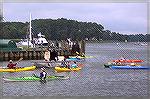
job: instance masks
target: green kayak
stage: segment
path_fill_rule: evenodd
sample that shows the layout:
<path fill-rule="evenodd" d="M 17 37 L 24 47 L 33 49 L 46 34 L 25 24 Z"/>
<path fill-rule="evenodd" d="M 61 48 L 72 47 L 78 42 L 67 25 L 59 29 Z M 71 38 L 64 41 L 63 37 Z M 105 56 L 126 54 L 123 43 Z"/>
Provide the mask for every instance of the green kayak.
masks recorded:
<path fill-rule="evenodd" d="M 21 82 L 25 81 L 23 82 L 34 81 L 40 81 L 42 80 L 38 77 L 34 76 L 30 76 L 28 77 L 13 77 L 7 78 L 3 78 L 4 81 L 12 81 L 17 82 L 15 81 Z M 50 80 L 63 79 L 67 79 L 70 77 L 68 76 L 64 77 L 66 76 L 47 76 L 46 81 Z"/>

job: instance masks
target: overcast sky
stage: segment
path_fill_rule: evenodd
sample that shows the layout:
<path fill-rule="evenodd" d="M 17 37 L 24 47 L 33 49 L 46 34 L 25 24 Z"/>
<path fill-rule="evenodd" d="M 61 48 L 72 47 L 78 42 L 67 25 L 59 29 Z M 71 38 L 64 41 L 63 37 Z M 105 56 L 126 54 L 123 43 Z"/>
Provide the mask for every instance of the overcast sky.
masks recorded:
<path fill-rule="evenodd" d="M 35 19 L 43 19 L 52 18 L 50 19 L 64 18 L 71 19 L 84 22 L 95 22 L 104 26 L 105 30 L 110 30 L 113 32 L 118 32 L 122 34 L 146 34 L 147 32 L 147 4 L 145 3 L 4 3 L 3 6 L 3 11 L 4 21 L 22 22 L 26 22 L 29 21 L 29 14 L 31 11 L 32 15 L 32 20 Z"/>

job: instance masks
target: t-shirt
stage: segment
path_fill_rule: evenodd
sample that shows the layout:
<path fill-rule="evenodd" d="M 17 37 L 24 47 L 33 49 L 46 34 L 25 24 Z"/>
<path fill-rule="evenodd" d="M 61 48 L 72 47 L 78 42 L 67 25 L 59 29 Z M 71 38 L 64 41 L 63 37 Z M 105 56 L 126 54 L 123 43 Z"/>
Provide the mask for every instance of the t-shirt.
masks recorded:
<path fill-rule="evenodd" d="M 40 78 L 45 78 L 47 73 L 45 72 L 41 72 L 40 74 Z"/>
<path fill-rule="evenodd" d="M 71 67 L 76 68 L 77 66 L 77 64 L 72 64 Z"/>
<path fill-rule="evenodd" d="M 10 69 L 16 68 L 14 67 L 18 64 L 16 63 L 17 64 L 10 63 L 6 66 Z"/>

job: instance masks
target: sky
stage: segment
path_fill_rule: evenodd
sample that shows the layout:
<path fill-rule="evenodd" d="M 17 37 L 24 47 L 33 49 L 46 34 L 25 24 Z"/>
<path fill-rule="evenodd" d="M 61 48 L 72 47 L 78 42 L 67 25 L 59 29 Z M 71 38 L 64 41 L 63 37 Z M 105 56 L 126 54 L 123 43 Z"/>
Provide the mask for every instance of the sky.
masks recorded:
<path fill-rule="evenodd" d="M 147 34 L 147 4 L 145 3 L 3 3 L 3 13 L 4 21 L 19 22 L 29 22 L 30 18 L 30 12 L 32 15 L 32 20 L 37 19 L 53 19 L 64 18 L 85 22 L 94 22 L 100 24 L 104 26 L 104 30 L 109 30 L 112 32 L 117 32 L 121 34 Z"/>

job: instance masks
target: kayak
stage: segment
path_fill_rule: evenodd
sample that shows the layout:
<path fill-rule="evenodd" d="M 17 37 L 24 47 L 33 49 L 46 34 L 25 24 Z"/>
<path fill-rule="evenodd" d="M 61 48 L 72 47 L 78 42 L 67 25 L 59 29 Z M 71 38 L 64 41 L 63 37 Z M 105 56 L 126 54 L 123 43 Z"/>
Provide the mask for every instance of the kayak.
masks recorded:
<path fill-rule="evenodd" d="M 111 64 L 104 64 L 105 69 L 106 68 L 108 68 L 113 65 Z"/>
<path fill-rule="evenodd" d="M 47 68 L 55 68 L 51 66 L 51 63 L 36 63 L 35 61 L 34 66 L 35 64 L 36 68 L 44 68 L 42 67 Z"/>
<path fill-rule="evenodd" d="M 111 63 L 113 64 L 104 64 L 105 69 L 106 68 L 110 68 L 112 66 L 131 66 L 133 65 L 126 65 L 128 64 L 124 65 L 118 65 Z M 142 66 L 140 64 L 136 64 L 134 66 Z"/>
<path fill-rule="evenodd" d="M 82 59 L 78 58 L 67 58 L 66 61 L 80 61 Z"/>
<path fill-rule="evenodd" d="M 72 68 L 68 69 L 70 68 L 60 67 L 55 67 L 55 70 L 58 72 L 65 72 L 78 71 L 82 69 L 80 67 L 76 68 Z"/>
<path fill-rule="evenodd" d="M 115 69 L 150 69 L 150 67 L 146 66 L 131 66 L 125 65 L 127 66 L 110 66 L 110 68 Z"/>
<path fill-rule="evenodd" d="M 8 81 L 19 82 L 25 82 L 36 81 L 40 81 L 42 80 L 38 77 L 34 76 L 30 76 L 28 77 L 13 77 L 7 78 L 3 78 L 4 81 Z M 68 76 L 64 77 L 66 76 L 47 76 L 46 81 L 60 79 L 67 79 L 70 77 Z"/>
<path fill-rule="evenodd" d="M 33 70 L 37 67 L 35 66 L 30 66 L 28 67 L 19 67 L 15 69 L 2 68 L 0 68 L 0 72 L 15 72 L 28 71 Z"/>
<path fill-rule="evenodd" d="M 136 59 L 132 60 L 134 59 L 130 60 L 126 59 L 128 60 L 113 60 L 113 62 L 123 62 L 132 63 L 139 62 L 143 62 L 143 60 L 138 60 Z"/>
<path fill-rule="evenodd" d="M 79 56 L 77 57 L 81 59 L 88 58 L 93 58 L 93 56 Z M 76 58 L 77 56 L 69 56 L 69 58 Z"/>

